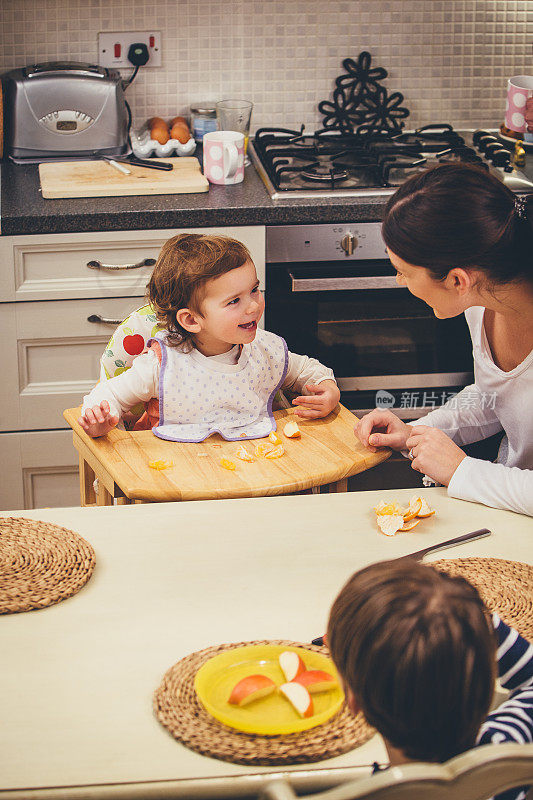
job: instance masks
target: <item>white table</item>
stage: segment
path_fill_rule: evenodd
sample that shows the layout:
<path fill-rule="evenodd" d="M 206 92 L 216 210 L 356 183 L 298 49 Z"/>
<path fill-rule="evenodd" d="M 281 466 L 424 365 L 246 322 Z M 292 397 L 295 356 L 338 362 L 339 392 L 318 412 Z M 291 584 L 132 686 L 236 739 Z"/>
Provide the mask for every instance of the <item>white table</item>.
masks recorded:
<path fill-rule="evenodd" d="M 56 523 L 76 531 L 93 544 L 97 557 L 96 570 L 87 585 L 72 598 L 44 610 L 0 616 L 0 800 L 69 798 L 166 797 L 167 784 L 125 788 L 124 782 L 177 781 L 182 797 L 239 796 L 264 779 L 249 776 L 281 771 L 235 765 L 201 756 L 173 739 L 152 714 L 152 695 L 165 671 L 184 655 L 218 643 L 283 638 L 306 642 L 324 632 L 330 604 L 349 574 L 368 563 L 401 555 L 475 529 L 490 527 L 493 536 L 437 554 L 433 557 L 491 556 L 531 562 L 533 550 L 533 519 L 448 498 L 444 489 L 421 490 L 438 512 L 412 531 L 389 539 L 378 532 L 372 508 L 384 493 L 368 492 L 90 508 L 75 508 L 6 512 L 2 515 L 24 516 Z M 387 759 L 381 740 L 377 736 L 363 746 L 341 756 L 311 765 L 283 768 L 303 790 L 333 784 L 361 772 L 352 768 Z M 95 789 L 61 791 L 55 787 L 95 785 L 119 784 Z M 405 502 L 412 494 L 412 489 L 386 493 Z"/>

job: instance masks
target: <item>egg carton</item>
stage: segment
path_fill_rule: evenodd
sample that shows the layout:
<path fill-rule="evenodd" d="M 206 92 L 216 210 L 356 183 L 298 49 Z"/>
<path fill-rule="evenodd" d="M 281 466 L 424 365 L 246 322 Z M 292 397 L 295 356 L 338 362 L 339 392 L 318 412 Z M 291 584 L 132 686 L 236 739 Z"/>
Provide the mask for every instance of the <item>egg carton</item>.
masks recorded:
<path fill-rule="evenodd" d="M 155 157 L 191 156 L 195 151 L 196 143 L 193 137 L 189 141 L 184 144 L 175 139 L 169 139 L 168 143 L 162 144 L 150 138 L 150 134 L 148 128 L 144 128 L 137 131 L 130 131 L 131 144 L 134 155 L 140 158 Z"/>

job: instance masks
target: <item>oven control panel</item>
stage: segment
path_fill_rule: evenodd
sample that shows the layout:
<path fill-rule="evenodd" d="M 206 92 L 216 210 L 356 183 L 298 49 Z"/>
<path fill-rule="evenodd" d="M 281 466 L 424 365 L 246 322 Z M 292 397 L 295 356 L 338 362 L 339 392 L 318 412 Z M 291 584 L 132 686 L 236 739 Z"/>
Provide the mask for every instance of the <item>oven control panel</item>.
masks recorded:
<path fill-rule="evenodd" d="M 288 263 L 318 261 L 339 261 L 381 259 L 388 258 L 385 245 L 381 235 L 381 223 L 377 222 L 349 223 L 287 226 L 268 226 L 266 230 L 266 263 Z"/>

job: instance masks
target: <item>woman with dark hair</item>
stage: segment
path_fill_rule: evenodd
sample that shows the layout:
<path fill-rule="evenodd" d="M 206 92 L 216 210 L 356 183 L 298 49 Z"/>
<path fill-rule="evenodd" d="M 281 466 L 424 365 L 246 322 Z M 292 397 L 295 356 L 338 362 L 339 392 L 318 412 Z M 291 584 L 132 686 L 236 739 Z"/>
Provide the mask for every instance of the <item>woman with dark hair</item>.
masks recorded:
<path fill-rule="evenodd" d="M 417 421 L 416 426 L 406 424 L 390 411 L 377 409 L 362 417 L 355 430 L 362 443 L 372 448 L 386 446 L 409 453 L 413 468 L 446 487 L 450 496 L 533 515 L 533 196 L 516 197 L 499 180 L 481 168 L 460 164 L 445 164 L 410 178 L 388 201 L 382 230 L 389 257 L 397 272 L 397 282 L 432 307 L 437 318 L 450 318 L 465 312 L 473 343 L 475 383 L 461 391 L 453 400 Z M 504 431 L 496 463 L 468 457 L 460 447 Z"/>

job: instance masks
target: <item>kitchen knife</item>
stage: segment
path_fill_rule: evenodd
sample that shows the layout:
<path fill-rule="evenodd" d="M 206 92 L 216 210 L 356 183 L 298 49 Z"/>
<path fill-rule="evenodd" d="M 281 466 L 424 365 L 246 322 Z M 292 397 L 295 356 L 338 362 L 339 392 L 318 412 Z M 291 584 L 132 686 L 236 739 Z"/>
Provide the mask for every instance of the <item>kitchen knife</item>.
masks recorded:
<path fill-rule="evenodd" d="M 131 165 L 144 167 L 159 170 L 169 171 L 173 169 L 173 165 L 165 162 L 157 162 L 147 159 L 141 159 L 132 155 L 132 156 L 118 157 L 112 158 L 104 156 L 104 160 L 118 162 Z"/>
<path fill-rule="evenodd" d="M 169 171 L 173 169 L 173 164 L 168 163 L 164 162 L 158 162 L 148 159 L 144 159 L 131 155 L 125 159 L 128 163 L 133 165 L 146 167 L 148 168 Z"/>
<path fill-rule="evenodd" d="M 399 557 L 393 560 L 401 561 L 409 559 L 420 560 L 428 553 L 456 546 L 468 541 L 471 541 L 491 535 L 491 530 L 484 528 L 454 538 L 437 544 L 432 545 L 404 556 Z M 316 637 L 311 643 L 318 646 L 324 645 L 324 641 L 323 637 Z"/>
<path fill-rule="evenodd" d="M 428 553 L 456 546 L 468 541 L 471 541 L 491 535 L 491 531 L 489 529 L 483 528 L 437 544 L 429 546 L 420 550 L 395 559 L 399 561 L 409 559 L 420 560 Z"/>

